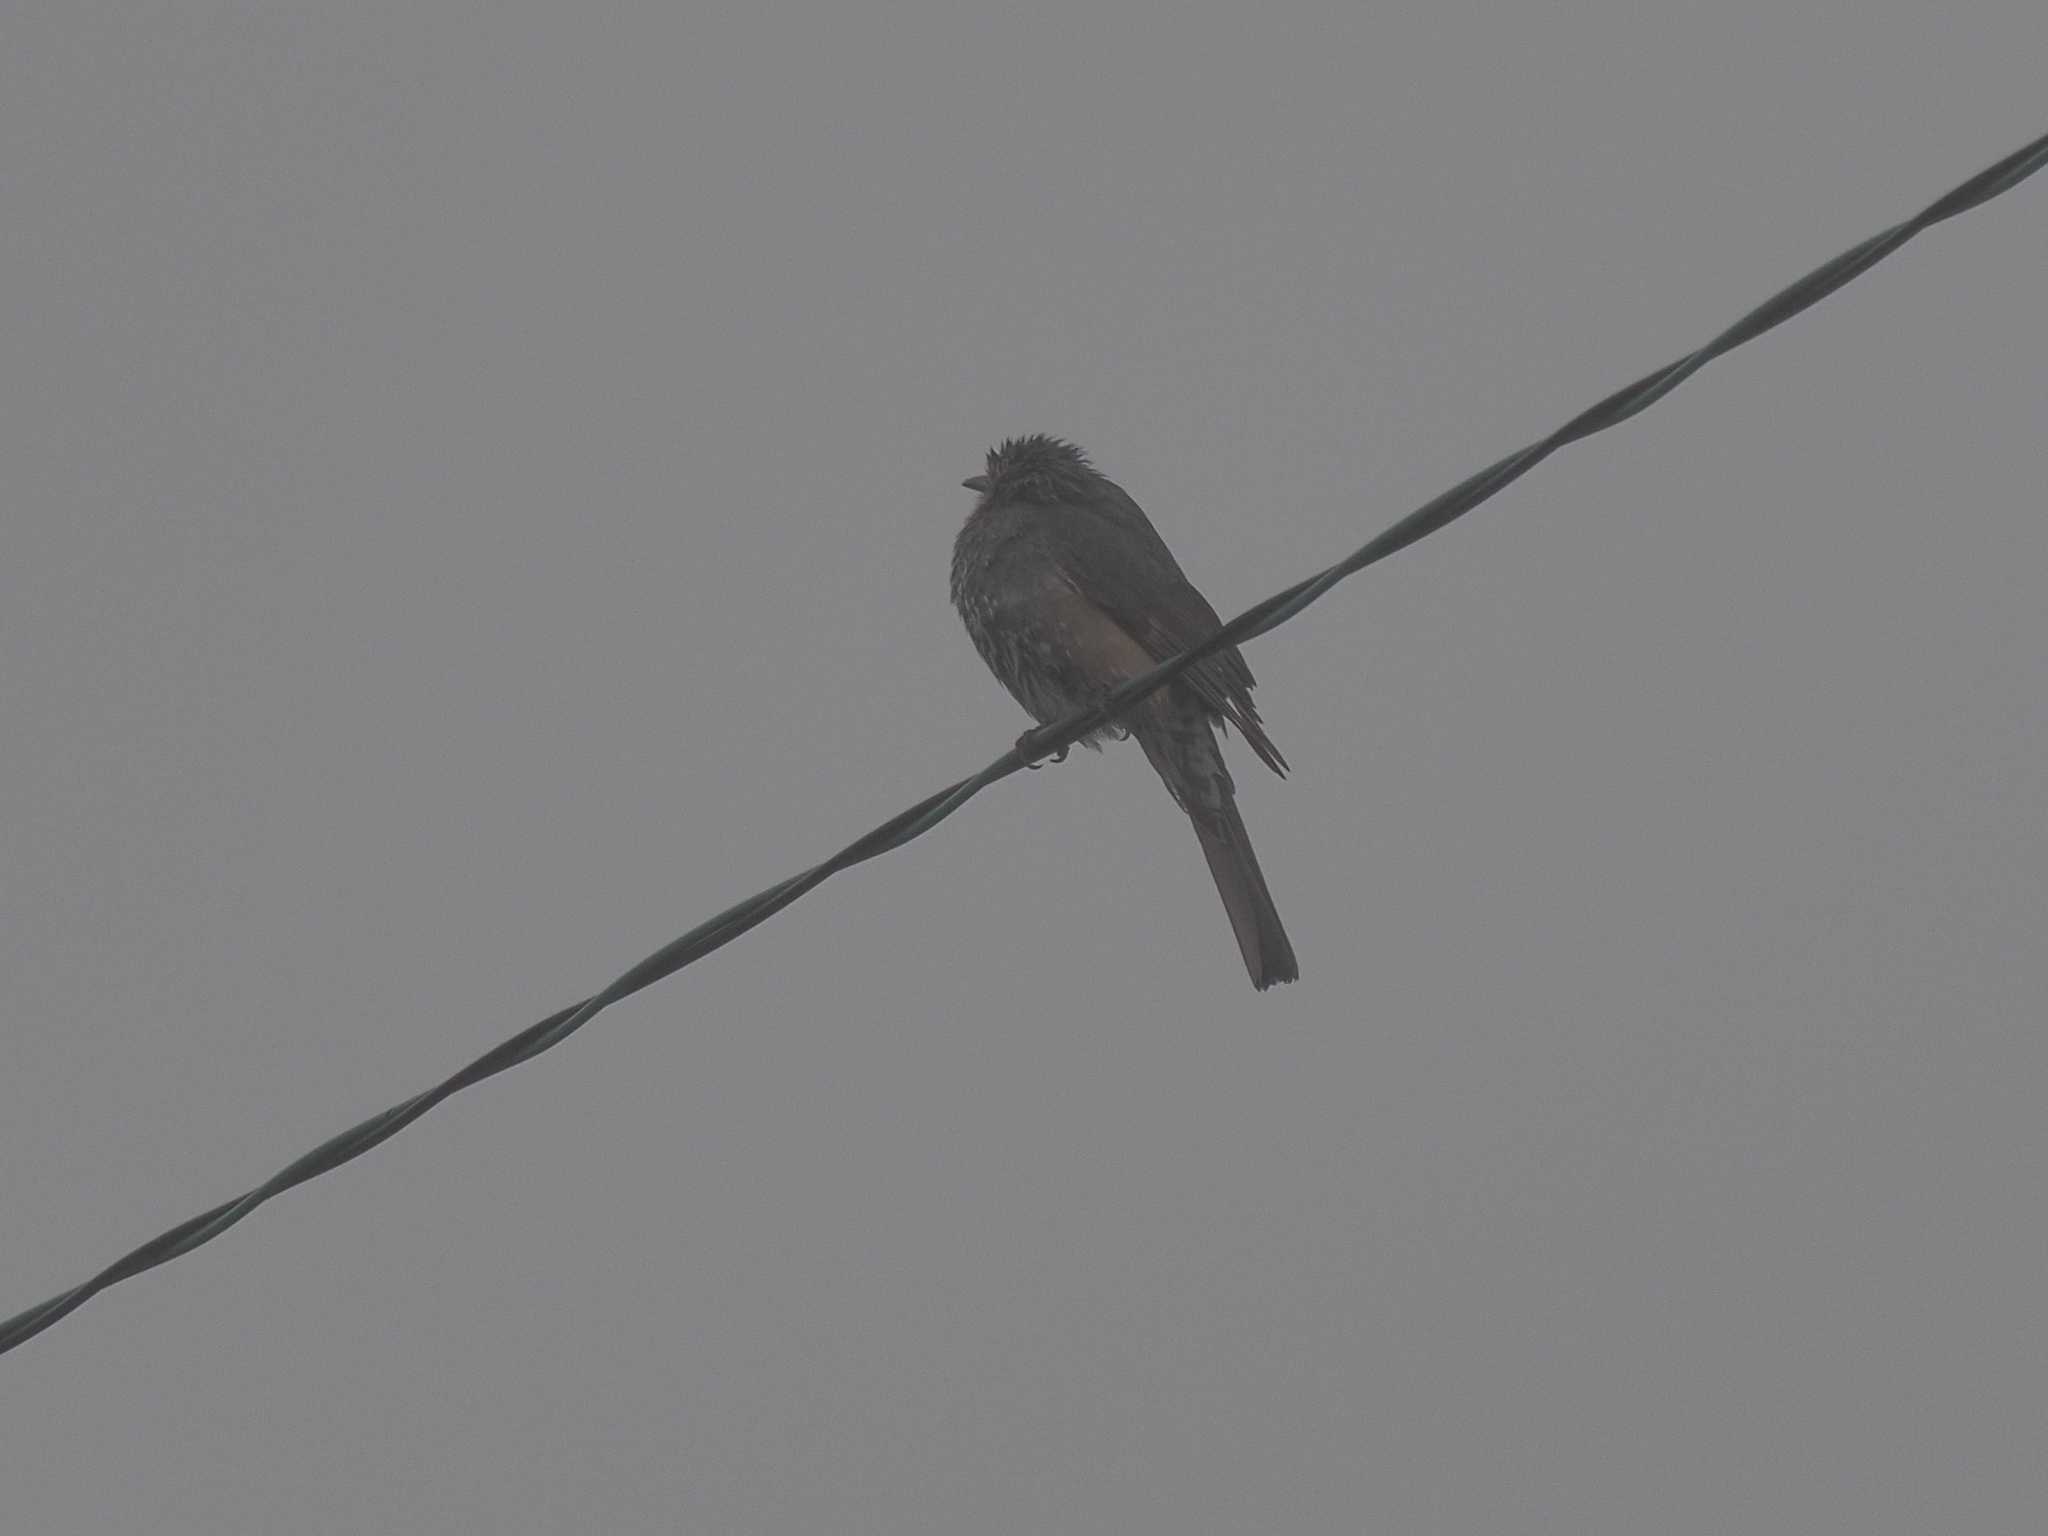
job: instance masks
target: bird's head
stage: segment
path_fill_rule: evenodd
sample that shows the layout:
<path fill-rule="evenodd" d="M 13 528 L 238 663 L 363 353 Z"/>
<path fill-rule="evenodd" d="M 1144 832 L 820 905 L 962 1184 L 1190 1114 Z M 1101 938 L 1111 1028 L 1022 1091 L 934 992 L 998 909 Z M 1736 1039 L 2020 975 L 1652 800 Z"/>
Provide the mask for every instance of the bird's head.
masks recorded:
<path fill-rule="evenodd" d="M 1008 439 L 987 453 L 985 472 L 962 481 L 963 486 L 979 494 L 984 500 L 1048 504 L 1089 494 L 1100 478 L 1082 449 L 1067 441 L 1043 435 Z"/>

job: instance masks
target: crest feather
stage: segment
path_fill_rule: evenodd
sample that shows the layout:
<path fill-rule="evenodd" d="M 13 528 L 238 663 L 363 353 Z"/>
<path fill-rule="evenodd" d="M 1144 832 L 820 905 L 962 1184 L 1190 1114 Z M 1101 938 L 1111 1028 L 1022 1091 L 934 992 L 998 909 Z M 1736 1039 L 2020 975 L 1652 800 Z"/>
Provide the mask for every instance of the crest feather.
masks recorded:
<path fill-rule="evenodd" d="M 1092 492 L 1100 478 L 1084 450 L 1072 442 L 1042 434 L 1007 439 L 988 453 L 986 462 L 991 494 L 1003 500 L 1050 501 Z"/>

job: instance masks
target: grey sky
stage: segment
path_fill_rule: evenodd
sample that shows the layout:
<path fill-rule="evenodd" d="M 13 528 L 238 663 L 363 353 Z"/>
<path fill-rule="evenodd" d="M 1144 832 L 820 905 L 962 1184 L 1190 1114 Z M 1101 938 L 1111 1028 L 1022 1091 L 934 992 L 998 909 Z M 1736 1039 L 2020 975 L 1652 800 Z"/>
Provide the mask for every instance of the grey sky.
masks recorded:
<path fill-rule="evenodd" d="M 1130 747 L 1012 779 L 916 848 L 836 880 L 767 927 L 180 1262 L 116 1289 L 0 1363 L 0 1475 L 10 1531 L 1881 1532 L 2030 1530 L 2048 1499 L 2048 1119 L 2048 704 L 2041 426 L 2048 397 L 2047 184 L 1930 233 L 1866 279 L 1249 649 L 1287 783 L 1237 753 L 1246 817 L 1303 965 L 1298 986 L 1253 995 L 1185 824 Z M 31 1304 L 594 987 L 670 936 L 991 757 L 1024 726 L 946 604 L 946 556 L 988 442 L 1028 430 L 1073 436 L 1134 494 L 1225 614 L 1338 556 L 1427 496 L 1713 332 L 1790 278 L 2043 130 L 2039 4 L 1132 7 L 332 5 L 8 6 L 0 34 L 0 1313 Z"/>

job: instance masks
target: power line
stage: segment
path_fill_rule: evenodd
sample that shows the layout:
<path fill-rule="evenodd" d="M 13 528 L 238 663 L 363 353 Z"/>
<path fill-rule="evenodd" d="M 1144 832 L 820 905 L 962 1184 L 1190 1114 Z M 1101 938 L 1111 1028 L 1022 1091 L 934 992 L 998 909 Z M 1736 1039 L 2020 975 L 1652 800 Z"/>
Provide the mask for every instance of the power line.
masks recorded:
<path fill-rule="evenodd" d="M 1785 322 L 1860 275 L 1922 231 L 2006 192 L 2048 164 L 2048 134 L 1966 180 L 1916 215 L 1855 245 L 1766 300 L 1704 346 L 1618 390 L 1539 440 L 1497 461 L 1426 503 L 1343 560 L 1247 609 L 1206 640 L 1115 690 L 1096 707 L 1030 733 L 987 767 L 882 823 L 826 860 L 725 910 L 644 959 L 601 991 L 526 1028 L 439 1084 L 325 1141 L 252 1191 L 170 1228 L 79 1285 L 0 1323 L 0 1354 L 45 1330 L 106 1288 L 189 1252 L 223 1233 L 272 1197 L 368 1152 L 456 1092 L 556 1047 L 605 1008 L 711 953 L 791 904 L 833 874 L 902 846 L 932 829 L 983 789 L 1079 739 L 1216 650 L 1263 634 L 1296 615 L 1342 580 L 1440 529 L 1499 492 L 1563 446 L 1622 423 L 1662 398 L 1713 359 Z"/>

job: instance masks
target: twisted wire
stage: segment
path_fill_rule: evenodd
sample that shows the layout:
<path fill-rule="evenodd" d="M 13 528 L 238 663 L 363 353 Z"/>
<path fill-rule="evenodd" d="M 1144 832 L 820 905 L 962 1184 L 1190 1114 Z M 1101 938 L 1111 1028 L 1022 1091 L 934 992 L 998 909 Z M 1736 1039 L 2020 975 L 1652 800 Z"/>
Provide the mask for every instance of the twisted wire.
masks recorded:
<path fill-rule="evenodd" d="M 1771 330 L 1853 280 L 1922 231 L 2009 191 L 2048 163 L 2047 134 L 1967 179 L 1914 216 L 1854 245 L 1767 299 L 1709 342 L 1613 393 L 1543 437 L 1495 462 L 1435 497 L 1338 562 L 1245 610 L 1205 640 L 1116 689 L 1096 706 L 1029 733 L 991 764 L 878 825 L 822 862 L 738 902 L 643 959 L 600 991 L 524 1029 L 436 1085 L 328 1139 L 249 1192 L 181 1222 L 69 1289 L 0 1323 L 0 1354 L 50 1327 L 108 1287 L 170 1261 L 216 1238 L 271 1198 L 367 1153 L 455 1093 L 556 1047 L 609 1006 L 715 951 L 793 903 L 835 873 L 900 847 L 936 827 L 982 790 L 1078 740 L 1214 651 L 1267 632 L 1295 616 L 1341 581 L 1430 535 L 1495 495 L 1565 445 L 1619 425 L 1663 398 L 1712 360 Z"/>

